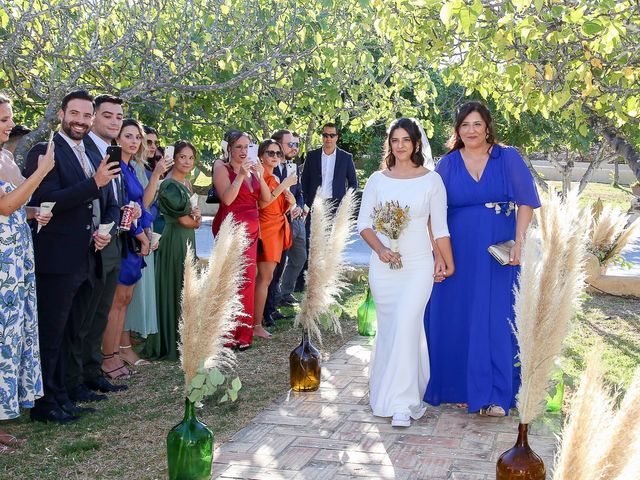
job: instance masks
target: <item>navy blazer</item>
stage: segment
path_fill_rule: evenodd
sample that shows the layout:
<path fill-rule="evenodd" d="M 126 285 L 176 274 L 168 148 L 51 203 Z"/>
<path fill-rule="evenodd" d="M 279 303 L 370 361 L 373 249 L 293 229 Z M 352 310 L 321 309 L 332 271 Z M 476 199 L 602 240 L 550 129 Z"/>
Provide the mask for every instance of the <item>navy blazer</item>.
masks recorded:
<path fill-rule="evenodd" d="M 290 189 L 296 200 L 296 204 L 302 209 L 304 206 L 304 202 L 303 189 L 301 185 L 300 171 L 299 166 L 292 162 L 293 165 L 296 165 L 296 173 L 298 177 L 297 183 L 291 186 Z M 286 165 L 281 175 L 279 172 L 279 168 L 274 168 L 274 174 L 281 182 L 287 177 L 286 172 L 287 174 Z"/>
<path fill-rule="evenodd" d="M 52 201 L 56 202 L 53 211 L 53 216 L 49 223 L 33 236 L 36 272 L 43 274 L 67 274 L 88 272 L 89 266 L 88 256 L 91 240 L 92 200 L 99 197 L 101 193 L 93 178 L 87 178 L 73 150 L 62 136 L 58 133 L 54 135 L 55 153 L 55 166 L 44 178 L 32 196 L 29 205 L 39 206 L 41 202 Z M 47 142 L 37 143 L 28 153 L 23 174 L 27 178 L 37 169 L 39 155 L 46 154 Z"/>
<path fill-rule="evenodd" d="M 347 187 L 357 189 L 358 184 L 355 167 L 353 160 L 352 154 L 337 147 L 336 152 L 336 158 L 332 184 L 332 198 L 338 205 L 346 193 Z M 311 207 L 318 189 L 322 184 L 322 148 L 308 152 L 303 168 L 301 181 L 303 190 L 305 193 L 305 204 Z"/>

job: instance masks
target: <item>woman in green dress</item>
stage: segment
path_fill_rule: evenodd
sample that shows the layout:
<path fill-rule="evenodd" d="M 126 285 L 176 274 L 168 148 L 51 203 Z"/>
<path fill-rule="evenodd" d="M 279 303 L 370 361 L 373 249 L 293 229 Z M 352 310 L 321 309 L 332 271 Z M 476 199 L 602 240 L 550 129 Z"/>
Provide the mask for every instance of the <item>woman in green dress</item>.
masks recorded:
<path fill-rule="evenodd" d="M 189 142 L 179 141 L 174 146 L 174 165 L 160 186 L 157 200 L 159 209 L 166 222 L 155 259 L 156 277 L 158 331 L 157 335 L 150 335 L 145 346 L 145 352 L 150 358 L 173 360 L 178 360 L 177 342 L 178 338 L 177 329 L 180 312 L 180 302 L 183 283 L 184 262 L 188 243 L 195 249 L 195 230 L 201 225 L 201 213 L 199 207 L 192 207 L 190 200 L 192 193 L 191 185 L 186 177 L 194 167 L 196 154 L 195 148 Z"/>

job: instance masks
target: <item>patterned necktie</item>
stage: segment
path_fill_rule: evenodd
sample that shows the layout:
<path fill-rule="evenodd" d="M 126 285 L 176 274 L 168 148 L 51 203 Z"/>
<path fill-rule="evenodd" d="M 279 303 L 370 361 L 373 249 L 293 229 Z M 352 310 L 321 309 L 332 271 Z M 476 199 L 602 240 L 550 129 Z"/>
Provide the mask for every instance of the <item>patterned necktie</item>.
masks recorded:
<path fill-rule="evenodd" d="M 80 143 L 74 147 L 82 168 L 87 178 L 91 178 L 95 173 L 95 169 L 85 152 L 84 144 Z M 100 223 L 100 206 L 99 199 L 97 198 L 92 200 L 92 233 L 97 230 Z"/>

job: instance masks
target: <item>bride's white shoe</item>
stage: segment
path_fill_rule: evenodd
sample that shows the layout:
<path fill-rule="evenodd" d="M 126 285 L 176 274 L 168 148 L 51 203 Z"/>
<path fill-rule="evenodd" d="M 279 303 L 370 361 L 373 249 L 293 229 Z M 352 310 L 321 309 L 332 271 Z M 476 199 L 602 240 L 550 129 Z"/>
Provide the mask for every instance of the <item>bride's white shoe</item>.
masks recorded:
<path fill-rule="evenodd" d="M 408 414 L 400 413 L 395 413 L 392 418 L 391 423 L 392 427 L 409 427 L 411 423 L 410 417 Z"/>

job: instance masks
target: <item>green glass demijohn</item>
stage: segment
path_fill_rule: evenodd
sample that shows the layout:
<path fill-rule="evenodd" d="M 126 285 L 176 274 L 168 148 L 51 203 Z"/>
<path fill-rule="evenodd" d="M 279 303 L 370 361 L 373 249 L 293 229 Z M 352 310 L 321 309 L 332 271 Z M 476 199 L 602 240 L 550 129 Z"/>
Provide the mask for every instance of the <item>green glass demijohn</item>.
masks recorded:
<path fill-rule="evenodd" d="M 373 299 L 370 288 L 367 288 L 367 293 L 366 298 L 357 310 L 358 332 L 361 336 L 375 336 L 377 331 L 377 316 Z"/>
<path fill-rule="evenodd" d="M 171 429 L 167 437 L 167 449 L 169 476 L 169 480 L 206 480 L 211 479 L 214 435 L 207 426 L 198 420 L 196 416 L 194 403 L 187 399 L 185 401 L 185 413 L 182 421 Z"/>

